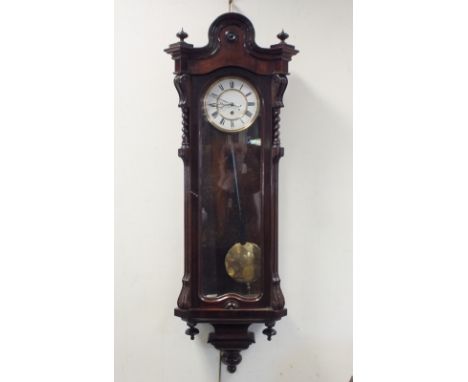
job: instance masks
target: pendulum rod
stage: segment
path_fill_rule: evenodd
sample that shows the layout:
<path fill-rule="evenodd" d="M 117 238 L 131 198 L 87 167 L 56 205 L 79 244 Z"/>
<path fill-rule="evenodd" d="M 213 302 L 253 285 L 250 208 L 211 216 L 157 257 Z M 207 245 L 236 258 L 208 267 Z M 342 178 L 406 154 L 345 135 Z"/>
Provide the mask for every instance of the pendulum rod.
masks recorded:
<path fill-rule="evenodd" d="M 229 134 L 228 139 L 230 146 L 231 155 L 233 170 L 233 174 L 235 187 L 235 191 L 238 210 L 239 227 L 240 243 L 243 245 L 246 241 L 246 236 L 244 220 L 241 204 L 240 194 L 239 189 L 239 182 L 238 178 L 237 165 L 235 155 L 234 146 L 230 135 Z"/>

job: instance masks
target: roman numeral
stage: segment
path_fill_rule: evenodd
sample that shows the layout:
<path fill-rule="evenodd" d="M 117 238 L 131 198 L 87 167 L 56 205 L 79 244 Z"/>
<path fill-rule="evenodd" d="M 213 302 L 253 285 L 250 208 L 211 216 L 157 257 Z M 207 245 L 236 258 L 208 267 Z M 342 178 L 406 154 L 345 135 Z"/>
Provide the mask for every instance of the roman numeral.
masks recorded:
<path fill-rule="evenodd" d="M 255 104 L 255 102 L 248 102 L 247 105 L 250 106 L 254 106 Z"/>
<path fill-rule="evenodd" d="M 252 114 L 248 109 L 245 114 L 250 118 L 252 115 Z"/>
<path fill-rule="evenodd" d="M 230 88 L 234 88 L 234 81 L 230 81 Z"/>
<path fill-rule="evenodd" d="M 216 98 L 219 96 L 215 93 L 211 93 L 210 96 Z"/>
<path fill-rule="evenodd" d="M 218 115 L 218 111 L 216 111 L 211 114 L 213 118 L 216 118 Z"/>
<path fill-rule="evenodd" d="M 246 94 L 244 95 L 247 97 L 253 93 L 249 92 Z"/>
<path fill-rule="evenodd" d="M 224 125 L 225 121 L 225 120 L 223 117 L 220 122 L 221 125 Z"/>
<path fill-rule="evenodd" d="M 241 90 L 244 85 L 243 83 L 242 83 L 239 90 Z"/>
<path fill-rule="evenodd" d="M 223 91 L 224 89 L 223 85 L 220 83 L 218 86 L 220 89 L 221 90 Z"/>
<path fill-rule="evenodd" d="M 231 128 L 234 128 L 234 121 L 232 120 L 231 119 L 230 124 Z"/>

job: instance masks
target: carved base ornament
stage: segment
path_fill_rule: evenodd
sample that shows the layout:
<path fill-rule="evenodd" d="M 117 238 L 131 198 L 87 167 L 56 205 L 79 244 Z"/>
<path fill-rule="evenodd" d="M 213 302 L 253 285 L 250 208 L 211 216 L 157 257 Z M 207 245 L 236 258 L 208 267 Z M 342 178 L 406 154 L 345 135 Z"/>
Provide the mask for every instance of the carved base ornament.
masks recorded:
<path fill-rule="evenodd" d="M 187 322 L 186 334 L 193 340 L 198 332 L 197 323 L 210 323 L 214 328 L 207 341 L 220 351 L 222 361 L 230 372 L 234 372 L 242 359 L 241 352 L 255 342 L 254 334 L 248 330 L 251 324 L 263 324 L 267 327 L 263 331 L 269 341 L 276 334 L 275 323 L 287 314 L 278 271 L 278 166 L 284 150 L 280 142 L 280 113 L 287 84 L 288 63 L 297 52 L 294 46 L 285 42 L 289 35 L 283 31 L 278 36 L 280 42 L 263 49 L 255 43 L 255 32 L 252 24 L 244 15 L 230 12 L 218 17 L 210 26 L 208 45 L 198 48 L 186 42 L 188 35 L 183 29 L 176 35 L 180 40 L 165 49 L 175 62 L 175 74 L 174 83 L 179 96 L 179 106 L 182 111 L 182 143 L 178 153 L 184 164 L 184 276 L 175 314 Z"/>

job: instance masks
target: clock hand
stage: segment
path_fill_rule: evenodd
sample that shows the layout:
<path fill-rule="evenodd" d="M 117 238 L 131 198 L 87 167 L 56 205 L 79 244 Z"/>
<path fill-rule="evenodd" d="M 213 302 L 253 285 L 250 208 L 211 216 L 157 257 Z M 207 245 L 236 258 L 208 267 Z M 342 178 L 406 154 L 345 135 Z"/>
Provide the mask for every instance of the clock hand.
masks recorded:
<path fill-rule="evenodd" d="M 215 107 L 222 108 L 226 106 L 234 106 L 234 104 L 232 103 L 228 103 L 227 101 L 220 99 L 221 102 L 214 102 L 207 104 L 210 106 Z"/>
<path fill-rule="evenodd" d="M 220 98 L 219 100 L 225 103 L 224 107 L 225 106 L 240 107 L 240 105 L 237 105 L 232 102 L 229 102 Z"/>

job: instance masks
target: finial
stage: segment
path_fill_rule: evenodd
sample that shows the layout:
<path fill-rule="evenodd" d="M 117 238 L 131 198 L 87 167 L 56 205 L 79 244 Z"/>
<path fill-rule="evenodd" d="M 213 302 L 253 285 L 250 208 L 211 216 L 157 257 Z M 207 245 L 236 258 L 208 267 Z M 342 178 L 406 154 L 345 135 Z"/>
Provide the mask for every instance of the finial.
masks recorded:
<path fill-rule="evenodd" d="M 183 29 L 182 27 L 181 31 L 176 34 L 177 37 L 179 38 L 181 42 L 185 42 L 184 41 L 188 36 L 188 35 Z"/>
<path fill-rule="evenodd" d="M 285 41 L 289 36 L 290 35 L 285 32 L 284 33 L 284 29 L 276 36 L 282 41 L 280 42 L 285 43 Z"/>

